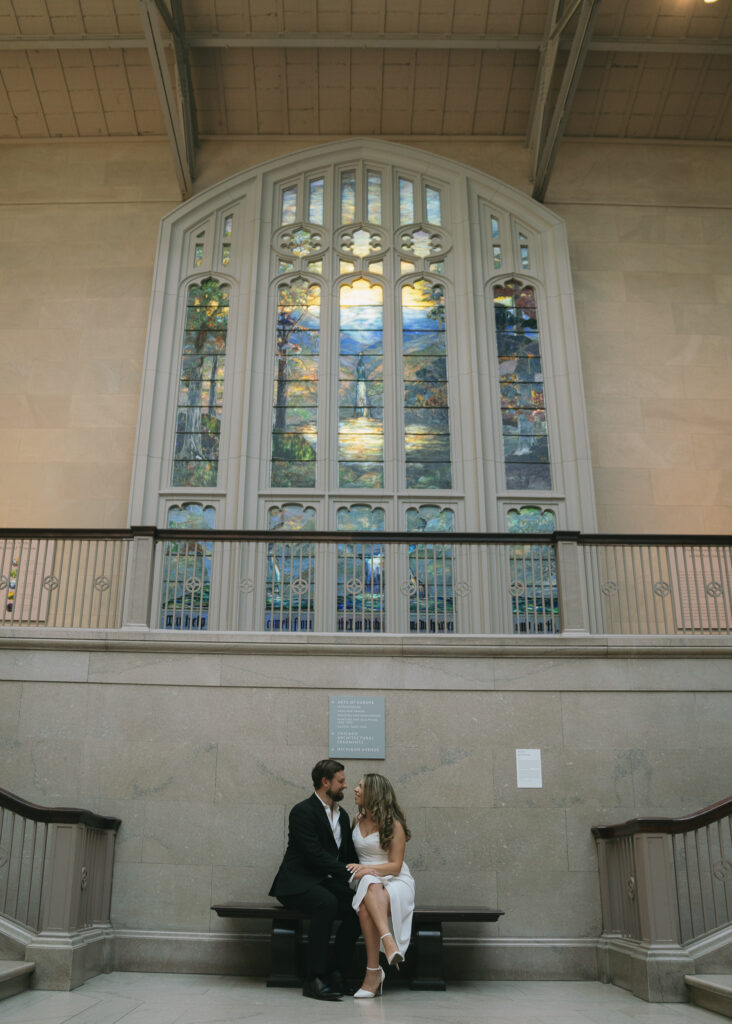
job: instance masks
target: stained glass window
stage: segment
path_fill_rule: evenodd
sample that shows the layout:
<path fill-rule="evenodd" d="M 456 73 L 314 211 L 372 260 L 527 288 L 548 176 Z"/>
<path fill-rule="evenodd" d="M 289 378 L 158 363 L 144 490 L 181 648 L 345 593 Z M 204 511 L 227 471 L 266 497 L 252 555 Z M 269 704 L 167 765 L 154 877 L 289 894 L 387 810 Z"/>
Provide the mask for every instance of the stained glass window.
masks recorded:
<path fill-rule="evenodd" d="M 522 269 L 526 270 L 530 269 L 529 248 L 527 236 L 520 232 L 519 237 L 520 258 Z"/>
<path fill-rule="evenodd" d="M 369 171 L 367 174 L 367 220 L 371 223 L 378 224 L 382 224 L 382 179 L 379 173 Z"/>
<path fill-rule="evenodd" d="M 450 438 L 446 357 L 446 321 L 443 285 L 421 279 L 402 287 L 402 329 L 405 450 L 407 487 L 424 489 L 451 488 Z"/>
<path fill-rule="evenodd" d="M 400 225 L 413 223 L 415 219 L 414 200 L 414 184 L 410 179 L 399 178 L 399 221 Z"/>
<path fill-rule="evenodd" d="M 229 215 L 224 218 L 223 236 L 226 240 L 232 237 L 233 223 L 233 215 Z"/>
<path fill-rule="evenodd" d="M 272 487 L 313 487 L 316 481 L 317 419 L 318 409 L 318 370 L 320 335 L 320 287 L 301 278 L 279 286 L 274 379 L 271 478 Z"/>
<path fill-rule="evenodd" d="M 411 632 L 454 632 L 455 620 L 453 594 L 453 546 L 442 542 L 420 543 L 409 544 L 409 580 L 405 589 L 409 600 L 409 628 Z M 454 533 L 454 511 L 434 505 L 421 505 L 407 509 L 407 528 L 408 532 L 433 533 Z"/>
<path fill-rule="evenodd" d="M 311 272 L 321 274 L 323 271 L 323 258 L 315 260 L 308 261 L 307 266 Z"/>
<path fill-rule="evenodd" d="M 267 557 L 265 591 L 265 618 L 264 627 L 266 631 L 308 631 L 314 629 L 315 599 L 315 545 L 305 539 L 297 542 L 274 541 L 267 544 Z M 271 507 L 268 512 L 268 529 L 275 531 L 307 531 L 316 529 L 316 510 L 312 507 L 294 503 Z"/>
<path fill-rule="evenodd" d="M 199 268 L 203 265 L 204 245 L 204 236 L 202 232 L 196 238 L 194 246 L 194 257 L 193 262 L 194 268 Z"/>
<path fill-rule="evenodd" d="M 341 179 L 341 223 L 346 224 L 355 222 L 356 217 L 356 173 L 352 171 L 342 172 Z"/>
<path fill-rule="evenodd" d="M 542 366 L 535 293 L 533 288 L 512 280 L 494 288 L 494 308 L 498 353 L 503 445 L 507 488 L 514 490 L 549 490 L 552 486 Z"/>
<path fill-rule="evenodd" d="M 324 214 L 324 178 L 319 178 L 309 182 L 309 209 L 308 218 L 311 223 L 319 224 L 323 224 Z"/>
<path fill-rule="evenodd" d="M 382 259 L 377 261 L 371 261 L 368 266 L 369 271 L 376 274 L 384 274 L 384 263 Z"/>
<path fill-rule="evenodd" d="M 337 559 L 337 631 L 342 632 L 385 632 L 385 545 L 373 542 L 349 543 L 338 544 Z M 337 530 L 350 532 L 383 531 L 385 527 L 384 509 L 363 504 L 347 506 L 337 510 Z"/>
<path fill-rule="evenodd" d="M 510 583 L 509 590 L 514 633 L 554 633 L 559 631 L 559 615 L 555 552 L 552 544 L 513 544 L 508 550 Z M 507 512 L 507 525 L 509 533 L 552 533 L 556 528 L 556 518 L 553 510 L 532 506 L 517 508 Z"/>
<path fill-rule="evenodd" d="M 416 266 L 413 262 L 406 260 L 402 259 L 400 262 L 400 272 L 404 274 L 413 272 L 416 268 Z"/>
<path fill-rule="evenodd" d="M 493 260 L 493 265 L 494 269 L 501 269 L 502 263 L 502 253 L 500 241 L 500 225 L 499 221 L 495 216 L 491 216 L 491 229 Z"/>
<path fill-rule="evenodd" d="M 205 630 L 208 625 L 211 592 L 211 576 L 213 545 L 211 541 L 197 540 L 173 540 L 165 542 L 162 566 L 160 618 L 160 628 L 182 630 Z M 187 503 L 169 508 L 167 525 L 168 529 L 194 530 L 199 531 L 215 529 L 215 508 L 197 503 Z"/>
<path fill-rule="evenodd" d="M 441 191 L 426 185 L 425 192 L 426 219 L 429 224 L 442 225 L 441 198 Z"/>
<path fill-rule="evenodd" d="M 283 234 L 280 243 L 281 247 L 298 257 L 306 256 L 314 252 L 320 251 L 323 247 L 323 239 L 321 234 L 317 232 L 312 232 L 306 229 L 299 229 Z"/>
<path fill-rule="evenodd" d="M 294 269 L 294 265 L 291 261 L 278 260 L 278 272 L 283 273 L 291 271 Z"/>
<path fill-rule="evenodd" d="M 417 229 L 407 234 L 403 234 L 400 242 L 401 248 L 419 258 L 423 258 L 434 254 L 440 252 L 443 247 L 441 239 L 439 235 L 430 233 L 422 229 Z"/>
<path fill-rule="evenodd" d="M 383 339 L 383 291 L 381 286 L 361 278 L 345 284 L 340 287 L 339 374 L 339 414 L 338 437 L 339 487 L 384 487 L 384 440 L 383 417 L 384 358 Z"/>
<path fill-rule="evenodd" d="M 284 189 L 282 193 L 281 218 L 281 224 L 285 225 L 293 223 L 297 220 L 297 187 L 293 186 Z"/>
<path fill-rule="evenodd" d="M 230 258 L 231 248 L 230 244 L 226 243 L 222 245 L 222 263 L 224 266 L 228 266 L 230 262 Z"/>
<path fill-rule="evenodd" d="M 208 278 L 200 284 L 191 285 L 188 291 L 184 338 L 179 383 L 173 465 L 171 483 L 176 486 L 215 486 L 217 482 L 221 418 L 223 397 L 225 358 L 229 308 L 228 286 Z"/>

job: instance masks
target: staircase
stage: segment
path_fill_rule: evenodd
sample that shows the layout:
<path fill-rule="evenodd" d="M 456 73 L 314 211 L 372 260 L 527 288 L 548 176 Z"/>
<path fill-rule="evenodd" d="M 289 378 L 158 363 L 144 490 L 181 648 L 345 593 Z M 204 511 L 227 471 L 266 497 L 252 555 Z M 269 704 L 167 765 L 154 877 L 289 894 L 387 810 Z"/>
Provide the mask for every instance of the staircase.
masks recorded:
<path fill-rule="evenodd" d="M 692 943 L 689 948 L 694 958 L 695 973 L 685 975 L 684 979 L 690 1000 L 700 1007 L 732 1018 L 732 926 L 721 929 L 697 943 Z"/>
<path fill-rule="evenodd" d="M 36 967 L 33 963 L 19 960 L 0 960 L 0 1001 L 27 990 L 30 984 L 30 977 Z"/>

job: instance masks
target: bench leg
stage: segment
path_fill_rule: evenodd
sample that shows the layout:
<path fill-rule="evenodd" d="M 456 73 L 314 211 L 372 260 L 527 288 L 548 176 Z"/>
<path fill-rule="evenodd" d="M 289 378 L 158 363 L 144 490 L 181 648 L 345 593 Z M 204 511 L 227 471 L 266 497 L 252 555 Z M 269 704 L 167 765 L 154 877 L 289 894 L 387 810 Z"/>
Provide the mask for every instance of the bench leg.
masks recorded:
<path fill-rule="evenodd" d="M 414 974 L 410 983 L 410 988 L 414 990 L 439 991 L 447 990 L 443 974 L 442 951 L 442 923 L 438 920 L 421 922 L 415 926 L 414 933 L 417 949 L 416 965 Z"/>
<path fill-rule="evenodd" d="M 301 987 L 302 983 L 298 969 L 298 951 L 300 936 L 300 921 L 296 919 L 273 920 L 271 946 L 272 970 L 266 982 L 267 987 Z"/>

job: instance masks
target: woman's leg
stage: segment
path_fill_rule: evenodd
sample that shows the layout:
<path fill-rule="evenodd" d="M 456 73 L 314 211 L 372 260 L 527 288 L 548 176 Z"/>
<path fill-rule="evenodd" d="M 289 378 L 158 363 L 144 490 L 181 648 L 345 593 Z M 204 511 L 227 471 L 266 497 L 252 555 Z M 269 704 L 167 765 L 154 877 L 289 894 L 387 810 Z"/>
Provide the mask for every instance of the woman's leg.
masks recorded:
<path fill-rule="evenodd" d="M 369 991 L 376 991 L 381 981 L 381 974 L 377 969 L 379 965 L 379 952 L 380 944 L 379 933 L 363 901 L 359 907 L 358 914 L 367 954 L 367 969 L 362 983 L 360 987 Z"/>
<path fill-rule="evenodd" d="M 390 906 L 390 900 L 388 892 L 384 884 L 371 884 L 368 889 L 361 906 L 365 905 L 369 915 L 377 931 L 379 938 L 383 937 L 384 949 L 387 959 L 399 948 L 389 930 L 388 917 Z"/>

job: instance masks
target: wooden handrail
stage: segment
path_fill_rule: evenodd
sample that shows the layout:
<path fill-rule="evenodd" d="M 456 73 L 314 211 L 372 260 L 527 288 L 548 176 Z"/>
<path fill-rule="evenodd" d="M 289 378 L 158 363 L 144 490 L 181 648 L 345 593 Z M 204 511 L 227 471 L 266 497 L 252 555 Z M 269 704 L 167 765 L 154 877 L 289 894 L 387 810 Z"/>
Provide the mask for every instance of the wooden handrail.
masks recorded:
<path fill-rule="evenodd" d="M 0 807 L 34 821 L 50 824 L 83 824 L 92 828 L 117 831 L 121 824 L 121 819 L 103 816 L 86 809 L 62 807 L 50 808 L 36 805 L 0 788 Z"/>
<path fill-rule="evenodd" d="M 675 818 L 651 817 L 641 817 L 632 819 L 620 824 L 605 826 L 595 826 L 590 829 L 596 838 L 610 839 L 644 833 L 678 834 L 691 831 L 712 823 L 732 814 L 732 796 L 689 815 Z"/>

